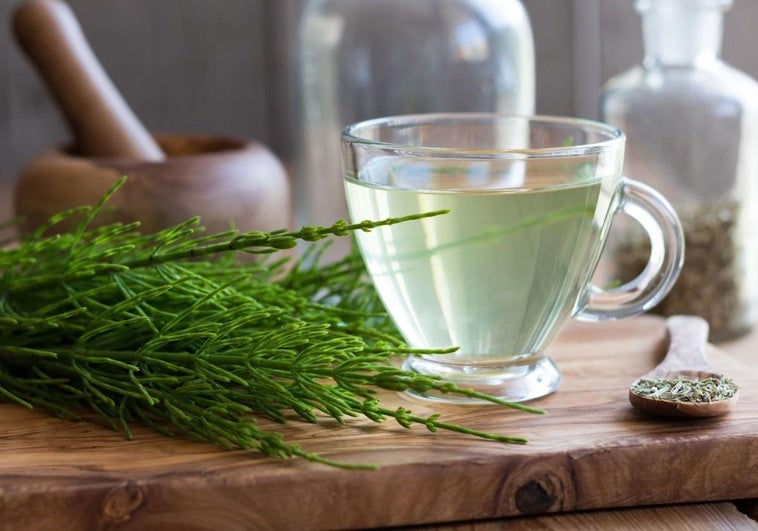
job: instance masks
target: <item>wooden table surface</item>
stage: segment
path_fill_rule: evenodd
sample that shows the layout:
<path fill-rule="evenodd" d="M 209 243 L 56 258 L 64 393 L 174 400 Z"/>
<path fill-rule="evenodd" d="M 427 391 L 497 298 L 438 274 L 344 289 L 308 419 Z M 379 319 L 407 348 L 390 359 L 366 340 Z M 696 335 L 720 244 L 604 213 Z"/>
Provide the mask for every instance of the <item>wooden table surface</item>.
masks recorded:
<path fill-rule="evenodd" d="M 641 529 L 758 529 L 758 500 L 735 500 L 734 502 L 726 501 L 632 508 L 565 513 L 525 517 L 513 517 L 488 521 L 465 522 L 440 525 L 414 527 L 414 529 L 434 529 L 452 531 L 500 529 L 504 527 L 517 530 L 522 529 Z M 744 337 L 716 345 L 720 349 L 751 368 L 758 360 L 758 329 Z M 11 201 L 8 184 L 0 186 L 0 220 L 9 217 Z M 0 515 L 0 528 L 4 528 Z"/>
<path fill-rule="evenodd" d="M 717 502 L 673 505 L 579 512 L 529 517 L 518 517 L 471 523 L 462 523 L 440 526 L 421 526 L 418 530 L 461 531 L 493 531 L 505 528 L 516 531 L 537 529 L 546 530 L 630 530 L 644 531 L 654 529 L 721 530 L 743 530 L 758 529 L 758 498 L 728 502 Z M 739 338 L 716 344 L 717 348 L 729 354 L 746 365 L 752 367 L 758 362 L 758 326 L 752 332 Z"/>

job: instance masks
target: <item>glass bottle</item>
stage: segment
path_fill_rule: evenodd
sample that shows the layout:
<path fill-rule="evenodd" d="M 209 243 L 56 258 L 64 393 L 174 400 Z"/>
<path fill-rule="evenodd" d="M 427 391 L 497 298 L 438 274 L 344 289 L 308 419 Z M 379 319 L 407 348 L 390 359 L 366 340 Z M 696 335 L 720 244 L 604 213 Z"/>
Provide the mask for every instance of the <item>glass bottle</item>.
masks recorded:
<path fill-rule="evenodd" d="M 717 341 L 735 337 L 749 330 L 755 319 L 758 278 L 758 135 L 758 83 L 747 75 L 726 64 L 720 59 L 723 25 L 723 11 L 731 5 L 731 0 L 637 0 L 636 8 L 642 19 L 644 56 L 642 64 L 609 80 L 604 88 L 601 106 L 602 119 L 622 129 L 627 135 L 626 174 L 631 178 L 646 182 L 662 192 L 674 205 L 682 221 L 687 246 L 684 266 L 678 282 L 670 294 L 654 311 L 666 315 L 686 313 L 700 315 L 709 321 L 712 340 Z M 631 226 L 618 230 L 613 252 L 618 278 L 624 281 L 645 263 L 647 242 Z"/>
<path fill-rule="evenodd" d="M 295 190 L 299 223 L 326 225 L 347 216 L 341 175 L 340 150 L 340 132 L 347 125 L 370 118 L 406 114 L 438 112 L 498 112 L 516 114 L 532 114 L 534 109 L 534 49 L 530 21 L 520 0 L 307 0 L 300 23 L 296 66 L 299 89 L 301 131 L 295 166 Z"/>

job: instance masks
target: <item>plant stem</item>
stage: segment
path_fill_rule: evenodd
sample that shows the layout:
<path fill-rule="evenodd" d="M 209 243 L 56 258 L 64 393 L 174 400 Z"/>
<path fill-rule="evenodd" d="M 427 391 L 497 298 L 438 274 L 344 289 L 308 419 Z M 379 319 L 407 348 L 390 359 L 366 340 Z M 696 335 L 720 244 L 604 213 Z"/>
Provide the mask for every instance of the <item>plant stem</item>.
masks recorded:
<path fill-rule="evenodd" d="M 544 413 L 535 407 L 506 402 L 438 379 L 397 369 L 392 362 L 397 354 L 448 354 L 455 349 L 414 350 L 403 342 L 371 285 L 356 250 L 334 264 L 321 265 L 318 259 L 325 247 L 320 244 L 298 261 L 262 258 L 252 263 L 235 260 L 235 252 L 266 254 L 293 247 L 299 239 L 310 242 L 442 214 L 446 211 L 349 224 L 341 220 L 329 227 L 305 227 L 298 231 L 202 234 L 197 218 L 152 234 L 138 234 L 135 223 L 89 226 L 122 181 L 95 206 L 60 213 L 13 249 L 0 249 L 0 395 L 25 407 L 42 407 L 59 416 L 78 418 L 89 409 L 131 438 L 130 424 L 138 420 L 167 435 L 181 433 L 226 447 L 256 449 L 274 457 L 300 457 L 316 462 L 351 468 L 363 466 L 331 461 L 283 440 L 282 434 L 260 428 L 255 419 L 262 416 L 283 423 L 293 412 L 303 420 L 315 424 L 323 413 L 344 424 L 346 418 L 362 415 L 378 423 L 389 417 L 406 427 L 417 424 L 506 443 L 525 443 L 524 438 L 498 435 L 439 420 L 438 416 L 420 417 L 402 408 L 391 410 L 377 401 L 378 391 L 434 390 L 478 399 L 532 413 Z M 85 219 L 73 232 L 47 236 L 45 232 L 63 219 L 85 213 Z"/>

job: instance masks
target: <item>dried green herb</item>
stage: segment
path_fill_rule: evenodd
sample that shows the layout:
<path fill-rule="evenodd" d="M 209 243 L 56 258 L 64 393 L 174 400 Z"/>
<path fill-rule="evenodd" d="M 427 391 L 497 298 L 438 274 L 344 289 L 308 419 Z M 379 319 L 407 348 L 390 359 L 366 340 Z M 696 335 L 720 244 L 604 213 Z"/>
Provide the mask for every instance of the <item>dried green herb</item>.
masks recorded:
<path fill-rule="evenodd" d="M 312 241 L 441 213 L 349 225 L 342 220 L 331 227 L 306 227 L 298 231 L 204 234 L 196 218 L 154 234 L 139 234 L 136 224 L 112 224 L 95 228 L 90 224 L 120 184 L 98 205 L 60 214 L 15 247 L 0 250 L 0 395 L 26 407 L 41 407 L 61 417 L 78 418 L 92 410 L 131 438 L 130 424 L 141 421 L 168 435 L 183 434 L 230 448 L 255 449 L 278 458 L 297 456 L 321 463 L 343 466 L 285 441 L 280 433 L 263 429 L 255 419 L 261 415 L 282 423 L 291 411 L 307 422 L 316 422 L 325 415 L 344 423 L 347 417 L 364 416 L 378 423 L 392 418 L 405 428 L 417 423 L 433 431 L 444 429 L 503 442 L 524 443 L 526 439 L 483 432 L 440 420 L 439 415 L 415 416 L 406 408 L 388 409 L 377 399 L 377 389 L 427 391 L 434 388 L 532 412 L 541 410 L 509 403 L 440 380 L 400 370 L 392 362 L 395 355 L 426 352 L 411 349 L 402 342 L 368 280 L 358 252 L 325 266 L 318 263 L 324 245 L 315 245 L 301 261 L 268 256 L 252 262 L 236 260 L 235 252 L 269 255 L 295 246 L 298 240 Z M 73 232 L 46 237 L 48 228 L 67 218 L 84 214 L 84 219 Z"/>
<path fill-rule="evenodd" d="M 701 316 L 709 322 L 711 340 L 720 341 L 741 335 L 750 329 L 749 314 L 749 293 L 745 281 L 745 258 L 738 231 L 739 204 L 735 201 L 725 201 L 717 203 L 678 209 L 685 236 L 686 258 L 680 275 L 674 287 L 662 302 L 651 311 L 666 316 L 681 314 L 692 314 Z M 614 274 L 624 281 L 630 280 L 644 268 L 649 258 L 650 248 L 648 236 L 636 227 L 629 227 L 612 248 L 616 270 Z"/>
<path fill-rule="evenodd" d="M 739 389 L 730 378 L 722 377 L 710 377 L 702 379 L 692 379 L 680 374 L 673 378 L 666 378 L 660 377 L 653 379 L 641 379 L 632 386 L 632 391 L 639 396 L 656 399 L 695 403 L 712 402 L 733 398 Z"/>

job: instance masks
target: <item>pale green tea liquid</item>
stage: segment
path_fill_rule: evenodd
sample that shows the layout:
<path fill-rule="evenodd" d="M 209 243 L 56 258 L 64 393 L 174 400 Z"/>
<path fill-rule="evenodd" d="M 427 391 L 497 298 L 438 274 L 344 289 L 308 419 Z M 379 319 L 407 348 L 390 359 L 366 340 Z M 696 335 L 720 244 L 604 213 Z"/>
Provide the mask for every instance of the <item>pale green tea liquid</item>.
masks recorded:
<path fill-rule="evenodd" d="M 352 220 L 381 219 L 443 209 L 450 209 L 449 214 L 356 233 L 365 261 L 385 305 L 405 339 L 412 346 L 422 348 L 461 347 L 456 355 L 445 357 L 445 363 L 487 365 L 503 364 L 503 355 L 526 358 L 542 350 L 558 331 L 554 324 L 563 322 L 574 310 L 585 292 L 601 252 L 600 232 L 608 219 L 610 199 L 598 200 L 602 185 L 596 180 L 524 191 L 448 192 L 393 189 L 346 178 L 346 191 Z"/>

